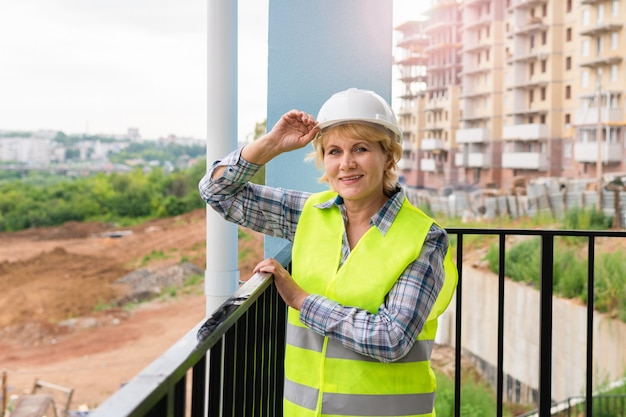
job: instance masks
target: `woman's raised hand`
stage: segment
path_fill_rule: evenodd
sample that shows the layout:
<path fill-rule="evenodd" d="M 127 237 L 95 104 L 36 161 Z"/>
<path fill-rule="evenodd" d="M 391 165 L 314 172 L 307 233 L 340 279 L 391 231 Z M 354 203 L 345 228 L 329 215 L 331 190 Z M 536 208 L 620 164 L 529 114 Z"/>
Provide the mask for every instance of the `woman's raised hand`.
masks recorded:
<path fill-rule="evenodd" d="M 280 119 L 269 132 L 260 138 L 245 146 L 241 155 L 247 161 L 261 165 L 266 163 L 282 153 L 298 149 L 303 147 L 313 140 L 320 129 L 316 127 L 317 123 L 312 116 L 304 112 L 297 110 L 291 110 L 282 116 Z"/>
<path fill-rule="evenodd" d="M 278 149 L 282 152 L 286 152 L 304 147 L 306 145 L 313 140 L 319 129 L 316 128 L 317 122 L 314 117 L 304 112 L 297 110 L 291 110 L 282 116 L 278 122 L 274 126 L 268 134 L 273 140 Z"/>

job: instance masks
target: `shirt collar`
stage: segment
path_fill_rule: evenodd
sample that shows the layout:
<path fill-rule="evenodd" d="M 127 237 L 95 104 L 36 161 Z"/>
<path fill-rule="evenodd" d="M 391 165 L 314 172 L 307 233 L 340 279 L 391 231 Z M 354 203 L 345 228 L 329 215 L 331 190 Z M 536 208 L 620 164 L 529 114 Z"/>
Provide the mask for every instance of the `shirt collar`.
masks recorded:
<path fill-rule="evenodd" d="M 395 192 L 389 200 L 382 206 L 380 210 L 371 217 L 370 222 L 370 226 L 376 226 L 384 236 L 391 226 L 394 220 L 401 208 L 405 198 L 404 192 L 401 188 L 397 188 Z M 324 202 L 314 206 L 317 208 L 322 209 L 326 209 L 337 206 L 343 214 L 343 198 L 339 195 L 337 195 Z"/>

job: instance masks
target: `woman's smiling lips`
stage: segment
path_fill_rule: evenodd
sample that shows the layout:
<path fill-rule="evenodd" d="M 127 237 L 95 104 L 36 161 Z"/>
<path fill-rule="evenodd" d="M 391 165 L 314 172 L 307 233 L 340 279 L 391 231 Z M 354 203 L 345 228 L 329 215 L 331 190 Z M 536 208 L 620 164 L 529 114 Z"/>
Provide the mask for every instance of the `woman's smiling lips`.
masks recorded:
<path fill-rule="evenodd" d="M 363 177 L 363 175 L 351 175 L 353 176 L 342 177 L 341 176 L 340 181 L 345 182 L 354 182 Z"/>

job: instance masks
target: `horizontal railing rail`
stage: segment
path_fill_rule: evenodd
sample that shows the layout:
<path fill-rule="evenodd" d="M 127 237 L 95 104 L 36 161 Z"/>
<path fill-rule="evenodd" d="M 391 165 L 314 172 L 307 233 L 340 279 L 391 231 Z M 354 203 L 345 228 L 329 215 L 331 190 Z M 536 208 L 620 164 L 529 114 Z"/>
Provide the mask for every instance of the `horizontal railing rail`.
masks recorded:
<path fill-rule="evenodd" d="M 271 277 L 255 275 L 231 297 L 207 320 L 197 325 L 185 336 L 154 362 L 95 410 L 93 417 L 184 416 L 281 416 L 284 343 L 285 307 L 272 284 Z M 626 231 L 591 231 L 569 230 L 460 228 L 447 228 L 455 247 L 459 281 L 456 295 L 455 324 L 455 417 L 461 416 L 461 330 L 463 278 L 464 237 L 472 235 L 496 236 L 498 241 L 498 322 L 496 380 L 496 409 L 494 415 L 503 416 L 504 301 L 505 265 L 507 236 L 536 236 L 541 240 L 540 282 L 540 322 L 538 398 L 536 416 L 545 417 L 551 416 L 552 334 L 553 267 L 555 238 L 561 236 L 587 238 L 588 269 L 587 274 L 586 389 L 584 397 L 584 415 L 593 416 L 593 362 L 593 299 L 595 246 L 597 237 L 626 238 Z M 291 261 L 290 246 L 286 246 L 276 257 L 287 268 Z"/>

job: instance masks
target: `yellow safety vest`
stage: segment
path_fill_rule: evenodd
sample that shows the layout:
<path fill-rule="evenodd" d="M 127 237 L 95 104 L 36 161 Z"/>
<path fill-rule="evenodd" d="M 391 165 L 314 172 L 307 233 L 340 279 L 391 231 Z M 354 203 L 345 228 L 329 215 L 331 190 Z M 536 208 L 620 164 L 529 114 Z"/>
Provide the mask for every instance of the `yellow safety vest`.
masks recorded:
<path fill-rule="evenodd" d="M 299 321 L 299 311 L 289 308 L 288 317 L 285 368 L 284 415 L 289 417 L 346 416 L 434 416 L 435 378 L 429 363 L 437 327 L 437 318 L 449 304 L 457 281 L 456 269 L 448 253 L 445 263 L 446 273 L 444 285 L 430 314 L 410 352 L 400 360 L 390 363 L 384 363 L 346 348 L 336 341 L 313 332 Z M 344 224 L 337 206 L 321 210 L 313 206 L 327 201 L 338 194 L 329 191 L 313 195 L 307 200 L 294 237 L 292 277 L 308 293 L 323 295 L 344 305 L 353 306 L 376 313 L 386 296 L 406 267 L 418 257 L 429 230 L 434 221 L 409 203 L 406 199 L 387 233 L 383 236 L 377 227 L 371 227 L 360 240 L 339 270 Z"/>

